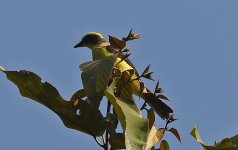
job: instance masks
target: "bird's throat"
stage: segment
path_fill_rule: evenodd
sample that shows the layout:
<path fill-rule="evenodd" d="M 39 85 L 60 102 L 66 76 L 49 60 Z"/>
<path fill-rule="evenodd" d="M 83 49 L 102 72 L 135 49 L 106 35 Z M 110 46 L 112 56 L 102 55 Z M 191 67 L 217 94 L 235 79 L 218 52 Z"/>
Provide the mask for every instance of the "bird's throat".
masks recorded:
<path fill-rule="evenodd" d="M 113 54 L 114 53 L 109 52 L 106 48 L 92 48 L 92 54 L 93 60 L 96 60 L 101 59 Z"/>

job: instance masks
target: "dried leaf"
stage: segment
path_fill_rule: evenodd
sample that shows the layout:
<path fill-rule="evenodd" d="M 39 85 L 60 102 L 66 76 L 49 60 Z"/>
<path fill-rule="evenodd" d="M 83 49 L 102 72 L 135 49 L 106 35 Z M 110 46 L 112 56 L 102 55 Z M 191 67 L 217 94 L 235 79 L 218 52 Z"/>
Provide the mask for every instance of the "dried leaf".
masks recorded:
<path fill-rule="evenodd" d="M 161 94 L 157 95 L 157 98 L 165 100 L 167 100 L 169 99 L 165 96 Z"/>
<path fill-rule="evenodd" d="M 148 72 L 150 68 L 150 63 L 143 72 L 142 75 L 145 75 L 147 72 L 148 74 Z"/>
<path fill-rule="evenodd" d="M 181 140 L 178 130 L 174 128 L 170 128 L 172 129 L 167 130 L 174 134 L 181 144 Z"/>
<path fill-rule="evenodd" d="M 118 48 L 118 49 L 122 50 L 126 45 L 125 41 L 117 39 L 118 38 L 109 35 L 109 39 L 110 45 L 114 47 L 114 48 Z"/>
<path fill-rule="evenodd" d="M 152 75 L 153 73 L 154 72 L 150 72 L 141 76 L 147 79 L 155 81 Z"/>
<path fill-rule="evenodd" d="M 149 121 L 149 129 L 151 129 L 154 124 L 155 120 L 155 114 L 153 109 L 151 107 L 147 112 L 147 117 Z"/>
<path fill-rule="evenodd" d="M 156 89 L 156 93 L 163 93 L 164 92 L 162 88 L 158 87 L 160 88 Z"/>
<path fill-rule="evenodd" d="M 121 59 L 116 65 L 122 62 L 126 59 L 132 54 L 130 52 L 129 54 L 125 54 Z"/>
<path fill-rule="evenodd" d="M 146 146 L 145 145 L 144 150 L 148 150 L 150 148 L 154 146 L 158 143 L 160 142 L 163 137 L 166 130 L 167 129 L 163 128 L 158 129 L 153 125 L 150 131 L 147 141 Z"/>
<path fill-rule="evenodd" d="M 162 140 L 160 144 L 160 150 L 170 150 L 170 148 L 168 142 L 166 140 Z"/>
<path fill-rule="evenodd" d="M 155 87 L 154 92 L 154 94 L 158 93 L 159 84 L 159 80 L 158 80 Z"/>
<path fill-rule="evenodd" d="M 126 52 L 124 53 L 131 51 L 131 49 L 130 48 L 126 48 L 121 52 Z"/>
<path fill-rule="evenodd" d="M 131 29 L 127 37 L 123 37 L 123 39 L 125 42 L 136 39 L 140 38 L 140 34 L 138 33 L 133 33 L 132 30 L 133 29 Z"/>
<path fill-rule="evenodd" d="M 174 116 L 174 114 L 171 114 L 168 119 L 167 122 L 168 124 L 173 122 L 177 120 Z"/>
<path fill-rule="evenodd" d="M 143 93 L 144 89 L 145 89 L 144 84 L 143 82 L 140 82 L 140 98 Z"/>

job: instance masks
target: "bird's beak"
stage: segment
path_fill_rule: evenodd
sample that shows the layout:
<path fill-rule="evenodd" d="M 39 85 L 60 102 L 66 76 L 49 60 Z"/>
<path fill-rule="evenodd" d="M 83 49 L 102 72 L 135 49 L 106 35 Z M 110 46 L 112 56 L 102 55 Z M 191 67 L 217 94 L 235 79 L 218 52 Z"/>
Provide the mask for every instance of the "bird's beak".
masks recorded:
<path fill-rule="evenodd" d="M 80 42 L 73 47 L 75 48 L 84 47 L 83 43 L 81 42 L 83 41 Z"/>

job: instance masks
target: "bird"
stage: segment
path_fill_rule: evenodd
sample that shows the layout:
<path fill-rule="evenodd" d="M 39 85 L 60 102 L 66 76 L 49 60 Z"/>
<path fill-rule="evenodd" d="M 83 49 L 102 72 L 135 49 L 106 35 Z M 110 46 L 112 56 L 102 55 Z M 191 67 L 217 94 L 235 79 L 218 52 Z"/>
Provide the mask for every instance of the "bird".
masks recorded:
<path fill-rule="evenodd" d="M 130 86 L 134 95 L 139 96 L 160 116 L 163 120 L 168 119 L 170 115 L 173 111 L 170 107 L 161 100 L 153 93 L 147 88 L 145 86 L 141 94 L 140 82 L 143 82 L 138 78 L 139 76 L 138 72 L 137 70 L 133 64 L 129 59 L 123 59 L 123 53 L 120 53 L 120 54 L 115 63 L 114 66 L 120 70 L 126 70 L 133 69 L 135 73 L 131 74 L 131 72 L 127 72 L 126 76 L 131 76 L 131 79 L 136 79 L 138 80 L 132 80 L 132 82 L 130 82 Z M 92 54 L 92 58 L 93 60 L 97 60 L 102 59 L 115 53 L 115 48 L 111 47 L 109 42 L 105 39 L 101 33 L 97 32 L 87 32 L 82 38 L 79 43 L 78 43 L 73 47 L 76 48 L 85 47 L 91 49 Z"/>

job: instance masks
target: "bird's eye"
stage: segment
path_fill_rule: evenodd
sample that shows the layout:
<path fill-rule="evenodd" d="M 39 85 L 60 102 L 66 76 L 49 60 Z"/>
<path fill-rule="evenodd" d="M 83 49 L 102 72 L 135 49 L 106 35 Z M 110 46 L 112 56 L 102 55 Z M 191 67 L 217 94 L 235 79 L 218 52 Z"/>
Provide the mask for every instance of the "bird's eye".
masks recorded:
<path fill-rule="evenodd" d="M 84 37 L 83 41 L 88 44 L 91 45 L 96 45 L 100 42 L 100 38 L 96 35 L 88 35 Z"/>

